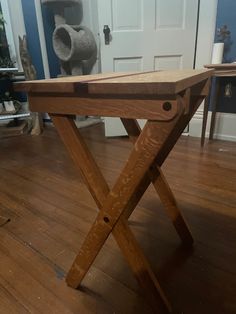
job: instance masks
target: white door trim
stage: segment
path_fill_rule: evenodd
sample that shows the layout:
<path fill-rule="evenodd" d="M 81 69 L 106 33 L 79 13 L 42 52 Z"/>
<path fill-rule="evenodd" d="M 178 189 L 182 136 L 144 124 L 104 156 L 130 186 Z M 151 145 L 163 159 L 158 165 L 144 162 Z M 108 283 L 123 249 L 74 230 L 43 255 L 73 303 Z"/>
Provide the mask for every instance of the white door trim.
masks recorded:
<path fill-rule="evenodd" d="M 3 2 L 7 2 L 9 13 L 10 20 L 10 24 L 12 29 L 12 32 L 14 43 L 16 54 L 16 62 L 20 71 L 22 71 L 19 49 L 19 40 L 18 36 L 24 37 L 22 36 L 25 35 L 25 27 L 23 15 L 21 0 L 16 0 L 12 1 L 6 0 L 1 0 L 2 4 Z"/>
<path fill-rule="evenodd" d="M 216 23 L 217 11 L 218 0 L 214 0 L 202 1 L 200 0 L 199 17 L 199 21 L 197 41 L 196 50 L 196 59 L 195 68 L 203 68 L 205 64 L 209 64 L 211 61 L 212 48 L 214 40 Z M 201 136 L 201 132 L 203 115 L 203 103 L 197 111 L 190 123 L 189 130 L 189 135 L 199 137 Z"/>
<path fill-rule="evenodd" d="M 35 10 L 36 14 L 37 22 L 39 37 L 41 51 L 43 66 L 45 78 L 50 78 L 50 74 L 49 67 L 47 51 L 46 44 L 45 35 L 44 31 L 42 14 L 41 1 L 39 0 L 34 0 L 35 4 Z"/>
<path fill-rule="evenodd" d="M 216 22 L 217 12 L 217 8 L 218 0 L 214 0 L 202 1 L 200 0 L 199 19 L 198 30 L 196 56 L 196 62 L 195 67 L 200 68 L 204 66 L 206 62 L 210 62 L 211 58 L 212 50 L 212 46 L 214 41 Z"/>

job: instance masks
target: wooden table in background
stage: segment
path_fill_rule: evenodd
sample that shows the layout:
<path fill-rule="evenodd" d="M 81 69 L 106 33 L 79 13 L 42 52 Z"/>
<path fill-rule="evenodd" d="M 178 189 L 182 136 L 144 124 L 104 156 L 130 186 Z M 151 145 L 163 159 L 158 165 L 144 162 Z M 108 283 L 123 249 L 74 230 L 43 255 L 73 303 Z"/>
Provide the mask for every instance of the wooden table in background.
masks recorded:
<path fill-rule="evenodd" d="M 28 92 L 28 97 L 31 111 L 42 112 L 48 112 L 71 157 L 81 174 L 100 211 L 97 216 L 66 278 L 67 284 L 77 289 L 108 237 L 112 233 L 155 313 L 162 311 L 166 313 L 172 313 L 172 307 L 160 286 L 146 258 L 138 244 L 128 224 L 128 219 L 149 185 L 153 184 L 165 209 L 182 241 L 187 247 L 192 245 L 193 239 L 188 227 L 178 207 L 173 194 L 160 168 L 201 103 L 208 94 L 212 70 L 180 70 L 178 71 L 166 71 L 139 73 L 117 73 L 63 78 L 19 83 L 15 85 L 15 90 Z M 120 117 L 134 146 L 126 163 L 114 186 L 110 189 L 95 161 L 73 121 L 72 115 L 93 115 L 113 117 Z M 144 129 L 140 130 L 136 119 L 148 119 Z"/>
<path fill-rule="evenodd" d="M 210 127 L 209 139 L 212 140 L 214 135 L 215 124 L 217 109 L 218 107 L 220 90 L 219 77 L 236 77 L 236 63 L 226 63 L 224 64 L 213 64 L 205 65 L 205 68 L 214 70 L 213 75 L 216 79 L 216 83 L 213 97 L 212 98 L 212 114 L 211 118 Z M 210 92 L 209 95 L 205 101 L 204 108 L 203 121 L 202 128 L 201 143 L 202 147 L 204 145 L 206 128 L 210 99 Z"/>

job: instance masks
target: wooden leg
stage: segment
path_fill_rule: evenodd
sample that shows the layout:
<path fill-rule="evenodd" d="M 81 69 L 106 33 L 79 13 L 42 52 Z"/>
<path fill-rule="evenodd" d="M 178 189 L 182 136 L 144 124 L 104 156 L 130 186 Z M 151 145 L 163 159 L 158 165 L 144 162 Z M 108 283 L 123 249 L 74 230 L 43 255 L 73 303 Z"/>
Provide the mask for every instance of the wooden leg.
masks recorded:
<path fill-rule="evenodd" d="M 214 97 L 212 103 L 212 113 L 210 127 L 209 139 L 212 140 L 214 135 L 215 124 L 217 108 L 218 100 L 219 100 L 220 90 L 219 78 L 216 78 L 216 82 L 215 89 Z"/>
<path fill-rule="evenodd" d="M 154 162 L 150 168 L 147 175 L 149 178 L 149 182 L 153 181 L 152 182 L 168 215 L 172 221 L 174 226 L 182 241 L 186 246 L 192 245 L 193 241 L 193 238 L 190 231 L 188 226 L 181 212 L 177 206 L 176 200 L 159 166 Z M 131 140 L 135 143 L 141 131 L 139 126 L 136 120 L 128 119 L 121 119 L 122 122 Z"/>
<path fill-rule="evenodd" d="M 201 147 L 203 147 L 205 142 L 205 135 L 207 123 L 207 120 L 209 107 L 210 93 L 207 98 L 206 96 L 206 98 L 204 103 L 203 120 L 202 125 L 201 142 Z"/>
<path fill-rule="evenodd" d="M 178 124 L 173 129 L 169 137 L 169 140 L 164 143 L 162 148 L 159 152 L 156 158 L 156 162 L 160 168 L 163 163 L 172 149 L 183 132 L 186 126 L 190 121 L 193 116 L 201 103 L 204 100 L 205 96 L 194 96 L 190 98 L 190 102 L 189 106 L 190 110 L 187 114 L 183 115 L 182 116 Z"/>
<path fill-rule="evenodd" d="M 157 166 L 152 172 L 149 177 L 153 177 L 152 182 L 169 217 L 171 219 L 174 226 L 183 244 L 188 247 L 193 245 L 193 241 L 194 241 L 191 233 L 187 223 L 183 215 L 178 207 L 174 196 L 161 170 Z"/>
<path fill-rule="evenodd" d="M 99 213 L 83 244 L 81 249 L 72 266 L 68 274 L 67 279 L 68 284 L 74 287 L 78 287 L 103 245 L 108 236 L 112 232 L 129 263 L 135 275 L 152 304 L 153 308 L 160 308 L 160 303 L 165 311 L 170 313 L 170 304 L 166 299 L 147 261 L 139 248 L 133 235 L 127 224 L 125 219 L 127 211 L 133 210 L 143 193 L 146 182 L 145 175 L 155 158 L 163 143 L 167 140 L 173 128 L 179 119 L 178 116 L 170 122 L 160 125 L 155 122 L 148 122 L 143 131 L 140 135 L 122 172 L 114 187 L 110 192 L 106 183 L 96 164 L 89 153 L 73 122 L 68 117 L 56 116 L 52 116 L 53 121 L 71 155 L 76 165 L 79 167 L 87 185 L 97 204 L 100 209 Z M 137 197 L 137 190 L 140 191 Z"/>
<path fill-rule="evenodd" d="M 138 244 L 126 221 L 121 218 L 116 225 L 113 230 L 113 234 L 122 252 L 134 274 L 147 300 L 152 307 L 155 313 L 171 313 L 172 311 L 171 306 L 164 293 L 144 254 L 143 253 Z"/>

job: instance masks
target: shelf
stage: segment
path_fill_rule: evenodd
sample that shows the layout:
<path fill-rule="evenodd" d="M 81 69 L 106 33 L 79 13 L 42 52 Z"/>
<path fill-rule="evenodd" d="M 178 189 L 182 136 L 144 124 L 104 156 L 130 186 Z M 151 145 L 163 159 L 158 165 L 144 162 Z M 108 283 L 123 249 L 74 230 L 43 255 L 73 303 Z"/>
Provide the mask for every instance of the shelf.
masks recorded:
<path fill-rule="evenodd" d="M 0 73 L 14 73 L 18 71 L 18 68 L 0 68 Z"/>
<path fill-rule="evenodd" d="M 9 120 L 17 118 L 29 117 L 30 115 L 30 113 L 28 112 L 21 112 L 23 113 L 14 114 L 4 115 L 0 115 L 0 121 L 5 120 Z"/>

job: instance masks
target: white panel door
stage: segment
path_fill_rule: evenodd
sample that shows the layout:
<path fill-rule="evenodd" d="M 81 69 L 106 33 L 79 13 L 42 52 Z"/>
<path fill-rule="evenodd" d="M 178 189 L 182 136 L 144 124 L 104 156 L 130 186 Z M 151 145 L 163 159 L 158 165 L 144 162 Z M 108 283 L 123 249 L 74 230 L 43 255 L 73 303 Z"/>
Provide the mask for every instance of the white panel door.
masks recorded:
<path fill-rule="evenodd" d="M 98 0 L 99 29 L 101 44 L 101 64 L 102 72 L 135 71 L 145 71 L 170 69 L 193 68 L 195 49 L 197 22 L 198 0 Z M 119 119 L 113 118 L 105 118 L 105 124 L 106 136 L 114 136 L 125 135 L 126 133 Z M 109 44 L 105 44 L 105 37 L 103 32 L 104 25 L 108 25 L 111 31 Z"/>

